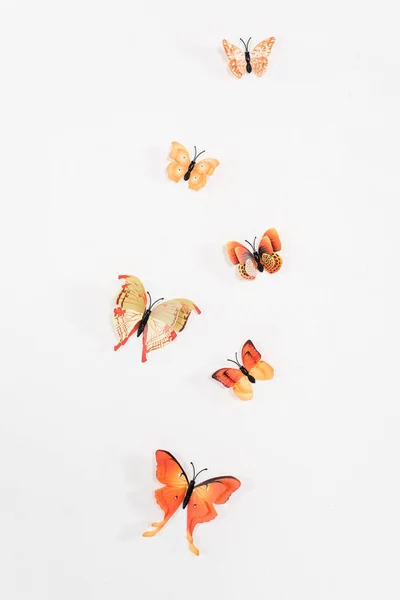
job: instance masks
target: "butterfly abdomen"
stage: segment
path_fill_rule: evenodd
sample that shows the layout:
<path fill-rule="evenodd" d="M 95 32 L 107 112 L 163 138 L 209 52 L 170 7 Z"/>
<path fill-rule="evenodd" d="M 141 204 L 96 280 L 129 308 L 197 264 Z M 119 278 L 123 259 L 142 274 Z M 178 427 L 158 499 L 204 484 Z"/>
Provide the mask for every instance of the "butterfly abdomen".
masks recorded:
<path fill-rule="evenodd" d="M 248 370 L 243 366 L 242 367 L 241 365 L 240 370 L 248 379 L 252 384 L 255 384 L 256 382 L 255 378 L 251 375 L 250 374 Z"/>
<path fill-rule="evenodd" d="M 277 272 L 281 267 L 283 262 L 282 259 L 277 253 L 274 252 L 270 254 L 263 254 L 262 257 L 262 262 L 264 265 L 267 272 L 271 274 Z"/>
<path fill-rule="evenodd" d="M 149 309 L 147 309 L 144 314 L 137 331 L 137 337 L 140 337 L 141 333 L 142 334 L 149 319 L 151 312 Z"/>
<path fill-rule="evenodd" d="M 196 162 L 195 161 L 191 161 L 190 165 L 189 163 L 188 171 L 185 173 L 184 178 L 185 181 L 189 180 L 191 173 L 193 169 L 196 164 Z"/>
<path fill-rule="evenodd" d="M 257 268 L 259 272 L 263 272 L 264 271 L 264 267 L 262 263 L 261 262 L 260 256 L 258 252 L 254 252 L 253 256 L 257 264 Z"/>
<path fill-rule="evenodd" d="M 250 60 L 250 54 L 247 50 L 245 53 L 246 67 L 247 74 L 252 72 L 252 68 Z"/>
<path fill-rule="evenodd" d="M 188 487 L 183 501 L 182 508 L 185 509 L 187 505 L 188 504 L 193 491 L 195 485 L 195 481 L 194 480 L 190 481 L 190 482 Z"/>

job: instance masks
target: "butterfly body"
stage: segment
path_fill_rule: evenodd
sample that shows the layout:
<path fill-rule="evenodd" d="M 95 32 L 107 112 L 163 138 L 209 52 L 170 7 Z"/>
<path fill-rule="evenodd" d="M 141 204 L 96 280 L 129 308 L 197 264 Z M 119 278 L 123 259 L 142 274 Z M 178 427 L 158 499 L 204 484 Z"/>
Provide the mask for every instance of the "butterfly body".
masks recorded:
<path fill-rule="evenodd" d="M 268 65 L 268 58 L 275 41 L 275 37 L 269 37 L 258 44 L 251 50 L 249 49 L 250 37 L 247 43 L 240 39 L 244 47 L 244 51 L 240 48 L 224 39 L 222 43 L 224 50 L 229 61 L 228 66 L 232 74 L 239 79 L 247 72 L 249 74 L 253 72 L 260 78 L 265 73 Z"/>
<path fill-rule="evenodd" d="M 203 152 L 197 153 L 196 146 L 194 158 L 190 160 L 190 154 L 186 148 L 178 142 L 172 142 L 172 147 L 169 156 L 171 160 L 167 168 L 167 172 L 169 179 L 178 182 L 182 179 L 189 182 L 189 188 L 197 191 L 206 185 L 207 180 L 207 176 L 211 176 L 219 164 L 218 160 L 211 158 L 206 158 L 196 161 Z"/>
<path fill-rule="evenodd" d="M 212 378 L 218 381 L 227 388 L 231 388 L 239 399 L 247 401 L 253 399 L 253 390 L 251 384 L 255 384 L 257 380 L 268 380 L 273 378 L 274 374 L 273 368 L 267 363 L 261 359 L 261 355 L 255 347 L 251 340 L 247 340 L 243 346 L 242 351 L 242 365 L 238 360 L 237 352 L 234 360 L 228 359 L 228 362 L 234 363 L 238 368 L 229 367 L 220 369 L 212 374 Z"/>
<path fill-rule="evenodd" d="M 250 52 L 248 51 L 245 52 L 246 68 L 246 72 L 250 74 L 252 71 L 251 61 L 250 56 Z"/>
<path fill-rule="evenodd" d="M 182 298 L 177 298 L 170 300 L 165 300 L 161 298 L 154 302 L 151 301 L 151 295 L 147 292 L 139 279 L 131 275 L 121 275 L 118 279 L 126 279 L 116 300 L 117 306 L 114 310 L 114 327 L 120 341 L 113 349 L 117 350 L 122 347 L 135 332 L 138 338 L 142 335 L 142 362 L 146 362 L 148 352 L 161 348 L 176 339 L 178 333 L 184 329 L 190 315 L 193 310 L 200 314 L 200 309 L 190 300 Z M 151 304 L 147 305 L 147 295 Z M 156 306 L 159 302 L 163 303 Z"/>
<path fill-rule="evenodd" d="M 192 160 L 189 165 L 188 169 L 183 178 L 186 181 L 188 181 L 190 178 L 191 173 L 193 170 L 196 164 L 196 161 L 194 160 Z"/>
<path fill-rule="evenodd" d="M 146 309 L 145 314 L 144 312 L 143 317 L 139 324 L 139 326 L 137 332 L 137 337 L 140 337 L 142 334 L 146 326 L 151 314 L 151 309 Z"/>
<path fill-rule="evenodd" d="M 232 493 L 238 489 L 241 484 L 239 480 L 232 476 L 223 476 L 211 478 L 200 483 L 196 483 L 197 475 L 208 469 L 203 469 L 196 474 L 194 466 L 192 462 L 193 476 L 190 481 L 184 470 L 172 454 L 165 450 L 157 450 L 156 455 L 157 468 L 156 477 L 165 486 L 155 491 L 155 497 L 158 504 L 164 512 L 164 517 L 162 521 L 152 523 L 154 529 L 143 534 L 144 537 L 153 537 L 162 529 L 180 506 L 187 511 L 187 530 L 186 534 L 190 551 L 199 556 L 199 551 L 193 542 L 193 530 L 199 524 L 213 520 L 218 515 L 213 504 L 224 504 L 228 500 Z"/>
<path fill-rule="evenodd" d="M 282 267 L 282 260 L 280 256 L 277 252 L 281 250 L 281 244 L 278 232 L 275 228 L 270 228 L 265 232 L 261 238 L 258 248 L 255 247 L 256 237 L 252 243 L 246 240 L 244 241 L 249 245 L 250 249 L 236 241 L 226 242 L 226 249 L 232 264 L 237 265 L 240 276 L 245 279 L 256 279 L 257 271 L 261 273 L 265 271 L 271 274 L 276 272 Z"/>
<path fill-rule="evenodd" d="M 193 478 L 189 483 L 182 505 L 182 509 L 185 509 L 187 506 L 192 495 L 195 485 L 195 481 Z"/>
<path fill-rule="evenodd" d="M 252 384 L 254 384 L 256 383 L 256 379 L 251 375 L 250 374 L 248 370 L 247 370 L 243 365 L 239 367 L 241 372 L 245 375 Z"/>

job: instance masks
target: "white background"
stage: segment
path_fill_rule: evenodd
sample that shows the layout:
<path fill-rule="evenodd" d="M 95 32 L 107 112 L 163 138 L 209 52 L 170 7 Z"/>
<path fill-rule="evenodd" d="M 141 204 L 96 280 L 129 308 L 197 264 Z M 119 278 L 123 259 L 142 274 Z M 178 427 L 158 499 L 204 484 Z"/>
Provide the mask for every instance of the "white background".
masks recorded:
<path fill-rule="evenodd" d="M 213 598 L 292 600 L 398 599 L 399 525 L 399 324 L 398 311 L 399 99 L 400 91 L 398 21 L 392 2 L 251 1 L 151 2 L 74 0 L 67 2 L 0 2 L 1 100 L 1 324 L 2 354 L 0 444 L 0 531 L 1 597 L 7 600 L 104 600 Z M 154 450 L 168 448 L 187 467 L 191 460 L 210 475 L 233 474 L 243 485 L 219 511 L 218 519 L 195 530 L 199 559 L 188 551 L 182 510 L 155 539 L 140 536 L 161 513 L 152 496 L 156 487 Z M 134 338 L 116 354 L 111 315 L 121 272 L 138 275 L 154 297 L 189 297 L 202 308 L 174 343 L 140 363 L 141 341 Z M 224 255 L 224 241 L 257 237 L 270 226 L 282 234 L 284 267 L 277 275 L 260 275 L 255 282 L 241 281 Z M 275 380 L 256 384 L 254 401 L 242 403 L 209 376 L 237 351 L 250 337 L 276 372 Z M 222 164 L 198 193 L 167 180 L 166 171 L 171 140 L 204 150 Z M 234 43 L 251 35 L 255 43 L 273 34 L 277 39 L 265 77 L 230 75 L 220 41 L 225 37 Z"/>

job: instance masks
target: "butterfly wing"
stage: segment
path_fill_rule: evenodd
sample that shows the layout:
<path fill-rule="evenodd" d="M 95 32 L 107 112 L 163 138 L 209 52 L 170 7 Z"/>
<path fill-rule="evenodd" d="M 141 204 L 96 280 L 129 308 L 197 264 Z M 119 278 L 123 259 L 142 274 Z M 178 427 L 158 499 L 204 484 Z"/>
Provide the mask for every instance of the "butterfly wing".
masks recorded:
<path fill-rule="evenodd" d="M 270 228 L 265 232 L 261 242 L 267 237 L 270 242 L 272 248 L 270 251 L 266 251 L 266 248 L 261 249 L 261 243 L 259 252 L 261 257 L 261 261 L 265 267 L 266 271 L 272 274 L 278 271 L 281 267 L 283 262 L 281 257 L 276 253 L 281 250 L 281 243 L 279 235 L 276 229 Z"/>
<path fill-rule="evenodd" d="M 220 369 L 213 373 L 212 377 L 228 388 L 232 388 L 237 397 L 241 400 L 247 401 L 253 399 L 253 391 L 251 383 L 247 377 L 238 369 L 229 367 Z"/>
<path fill-rule="evenodd" d="M 246 71 L 246 62 L 244 53 L 241 49 L 224 39 L 222 42 L 222 44 L 229 62 L 228 66 L 230 70 L 234 76 L 240 79 Z"/>
<path fill-rule="evenodd" d="M 161 348 L 174 340 L 177 336 L 177 332 L 181 332 L 185 327 L 191 313 L 194 309 L 199 315 L 201 311 L 191 300 L 179 298 L 164 302 L 155 308 L 152 312 L 143 334 L 142 362 L 146 362 L 146 356 L 148 352 Z"/>
<path fill-rule="evenodd" d="M 266 362 L 261 360 L 261 355 L 255 347 L 251 340 L 247 340 L 242 349 L 242 359 L 243 365 L 255 379 L 262 380 L 268 380 L 273 378 L 274 374 L 273 368 Z"/>
<path fill-rule="evenodd" d="M 207 179 L 207 175 L 211 176 L 214 172 L 216 168 L 220 164 L 218 160 L 213 158 L 208 158 L 202 160 L 196 164 L 192 171 L 191 175 L 189 179 L 189 188 L 197 191 L 198 190 L 205 186 Z"/>
<path fill-rule="evenodd" d="M 183 502 L 189 482 L 184 470 L 172 454 L 164 450 L 157 450 L 156 455 L 157 469 L 156 474 L 157 480 L 165 486 L 155 491 L 155 498 L 157 503 L 164 512 L 164 517 L 162 521 L 151 524 L 155 529 L 150 531 L 146 531 L 143 535 L 145 537 L 151 537 L 157 534 L 161 530 Z"/>
<path fill-rule="evenodd" d="M 199 551 L 193 542 L 193 532 L 196 525 L 213 520 L 218 514 L 214 508 L 214 504 L 224 504 L 236 490 L 240 487 L 241 483 L 237 478 L 230 476 L 222 476 L 207 480 L 195 486 L 187 507 L 187 539 L 189 543 L 189 548 L 195 555 L 199 556 Z"/>
<path fill-rule="evenodd" d="M 133 335 L 138 328 L 144 312 L 146 308 L 146 304 L 147 300 L 146 291 L 141 281 L 136 277 L 129 275 L 120 275 L 118 279 L 125 279 L 125 283 L 123 284 L 120 292 L 116 300 L 118 307 L 114 309 L 114 315 L 113 319 L 115 330 L 120 341 L 113 349 L 118 350 L 121 346 L 125 344 L 131 335 Z"/>
<path fill-rule="evenodd" d="M 267 235 L 263 234 L 265 235 L 261 238 L 258 250 L 258 252 L 261 256 L 265 253 L 270 255 L 273 251 L 273 247 L 270 239 Z"/>
<path fill-rule="evenodd" d="M 255 279 L 257 272 L 257 264 L 250 250 L 241 244 L 238 244 L 234 249 L 239 264 L 238 266 L 238 270 L 241 277 L 245 279 Z"/>
<path fill-rule="evenodd" d="M 269 228 L 263 235 L 263 237 L 267 236 L 272 244 L 272 248 L 274 252 L 278 252 L 281 251 L 281 243 L 279 235 L 276 229 L 274 228 Z"/>
<path fill-rule="evenodd" d="M 256 45 L 250 53 L 250 59 L 252 67 L 257 76 L 260 77 L 264 74 L 267 68 L 268 64 L 268 57 L 270 54 L 275 41 L 275 37 L 270 37 Z"/>
<path fill-rule="evenodd" d="M 169 156 L 172 160 L 169 164 L 167 168 L 168 177 L 173 181 L 177 182 L 184 176 L 188 169 L 190 162 L 190 155 L 187 149 L 183 145 L 178 142 L 172 142 L 172 147 Z"/>

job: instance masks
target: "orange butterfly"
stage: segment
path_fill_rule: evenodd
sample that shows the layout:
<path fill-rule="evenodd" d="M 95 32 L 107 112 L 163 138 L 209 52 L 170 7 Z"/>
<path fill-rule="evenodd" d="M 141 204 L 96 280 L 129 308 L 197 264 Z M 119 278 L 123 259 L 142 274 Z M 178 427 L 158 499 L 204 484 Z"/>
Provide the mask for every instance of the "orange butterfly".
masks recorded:
<path fill-rule="evenodd" d="M 193 309 L 200 315 L 200 309 L 190 300 L 179 298 L 167 301 L 162 298 L 152 303 L 151 295 L 147 292 L 139 279 L 131 275 L 120 275 L 118 279 L 126 279 L 116 300 L 118 307 L 114 309 L 114 326 L 120 341 L 113 349 L 118 351 L 136 331 L 138 337 L 143 334 L 142 362 L 146 362 L 148 352 L 158 349 L 173 341 L 177 337 L 177 333 L 183 330 Z M 160 301 L 164 302 L 153 310 L 154 305 Z M 147 308 L 147 294 L 149 298 L 149 305 Z"/>
<path fill-rule="evenodd" d="M 263 272 L 265 270 L 271 274 L 277 272 L 282 266 L 282 258 L 276 253 L 281 250 L 281 242 L 277 230 L 273 228 L 269 228 L 263 235 L 257 251 L 255 248 L 256 237 L 252 245 L 248 240 L 244 241 L 251 247 L 251 251 L 239 242 L 233 241 L 226 243 L 226 247 L 230 260 L 234 265 L 238 264 L 238 271 L 242 278 L 247 279 L 255 279 L 257 271 Z"/>
<path fill-rule="evenodd" d="M 261 360 L 261 355 L 254 346 L 251 340 L 247 340 L 244 345 L 242 351 L 242 358 L 243 366 L 238 362 L 237 352 L 235 355 L 236 360 L 226 359 L 236 364 L 239 368 L 223 368 L 213 373 L 212 377 L 221 383 L 226 387 L 233 388 L 233 391 L 240 400 L 251 400 L 253 396 L 252 384 L 256 384 L 256 380 L 269 380 L 273 378 L 274 374 L 274 369 L 267 363 Z"/>
<path fill-rule="evenodd" d="M 226 54 L 229 60 L 229 68 L 233 75 L 239 79 L 243 76 L 245 72 L 250 73 L 254 70 L 255 74 L 260 78 L 265 72 L 268 65 L 268 57 L 276 40 L 273 36 L 256 45 L 250 53 L 249 48 L 250 37 L 246 44 L 240 37 L 240 39 L 244 46 L 245 50 L 244 52 L 236 46 L 229 43 L 225 38 L 222 42 Z"/>
<path fill-rule="evenodd" d="M 193 530 L 197 524 L 213 520 L 218 514 L 212 504 L 225 504 L 232 493 L 240 487 L 241 483 L 237 478 L 230 476 L 215 477 L 196 484 L 196 479 L 200 473 L 208 469 L 203 469 L 196 474 L 194 464 L 190 463 L 193 469 L 193 478 L 189 480 L 184 470 L 172 454 L 164 450 L 157 450 L 156 454 L 157 468 L 156 474 L 157 478 L 165 487 L 160 488 L 155 491 L 156 502 L 164 512 L 164 517 L 162 521 L 153 523 L 154 530 L 144 532 L 143 537 L 151 537 L 158 533 L 181 505 L 183 509 L 187 507 L 187 539 L 189 543 L 189 548 L 197 557 L 200 551 L 193 543 Z"/>
<path fill-rule="evenodd" d="M 173 181 L 178 182 L 183 177 L 185 181 L 189 181 L 189 188 L 197 191 L 206 185 L 207 175 L 211 176 L 220 163 L 217 159 L 211 158 L 204 159 L 197 163 L 196 162 L 198 158 L 204 151 L 197 153 L 195 145 L 195 157 L 190 161 L 190 155 L 187 149 L 181 144 L 177 142 L 172 142 L 172 148 L 169 156 L 172 160 L 167 169 L 168 177 Z"/>

